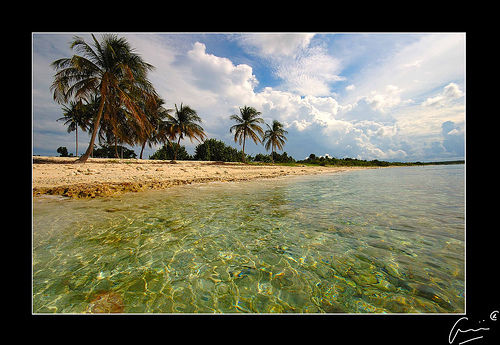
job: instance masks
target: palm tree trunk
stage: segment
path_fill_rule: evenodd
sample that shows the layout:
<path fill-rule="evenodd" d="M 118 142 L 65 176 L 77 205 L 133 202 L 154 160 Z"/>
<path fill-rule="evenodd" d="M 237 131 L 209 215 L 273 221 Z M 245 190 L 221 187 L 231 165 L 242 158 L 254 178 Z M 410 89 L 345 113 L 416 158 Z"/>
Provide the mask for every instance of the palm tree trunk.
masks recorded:
<path fill-rule="evenodd" d="M 94 123 L 94 127 L 89 145 L 86 151 L 81 157 L 77 159 L 74 163 L 85 163 L 91 154 L 93 150 L 95 138 L 97 134 L 99 126 L 100 121 L 103 113 L 104 103 L 104 97 L 101 97 L 101 102 L 96 119 Z"/>
<path fill-rule="evenodd" d="M 176 159 L 178 150 L 180 146 L 180 142 L 181 138 L 180 135 L 178 141 L 177 146 L 174 151 L 174 162 Z"/>
<path fill-rule="evenodd" d="M 143 159 L 143 152 L 146 144 L 146 140 L 145 140 L 142 145 L 140 155 L 140 159 Z"/>
<path fill-rule="evenodd" d="M 115 158 L 119 158 L 118 152 L 117 149 L 117 139 L 115 135 L 114 145 L 115 153 Z"/>
<path fill-rule="evenodd" d="M 78 157 L 78 124 L 76 127 L 76 149 L 75 156 Z"/>
<path fill-rule="evenodd" d="M 245 162 L 245 152 L 244 154 L 245 144 L 246 136 L 244 135 L 243 145 L 242 150 L 242 162 Z"/>

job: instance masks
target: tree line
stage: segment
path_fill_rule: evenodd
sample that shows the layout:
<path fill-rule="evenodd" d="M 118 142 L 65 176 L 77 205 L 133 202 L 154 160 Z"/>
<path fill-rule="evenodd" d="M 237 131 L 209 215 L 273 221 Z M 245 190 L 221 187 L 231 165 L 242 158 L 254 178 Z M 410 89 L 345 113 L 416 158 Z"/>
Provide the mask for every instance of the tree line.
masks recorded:
<path fill-rule="evenodd" d="M 404 166 L 427 165 L 437 165 L 460 164 L 464 164 L 465 160 L 442 161 L 432 162 L 395 162 L 381 161 L 376 159 L 372 160 L 365 160 L 347 157 L 345 158 L 338 158 L 327 156 L 319 156 L 319 157 L 314 154 L 310 154 L 306 159 L 297 161 L 297 163 L 304 164 L 327 166 L 376 166 L 380 167 L 395 166 Z"/>
<path fill-rule="evenodd" d="M 83 163 L 90 157 L 108 153 L 112 147 L 115 157 L 119 158 L 119 147 L 122 152 L 124 144 L 141 146 L 140 159 L 142 159 L 145 146 L 164 145 L 152 156 L 161 158 L 171 151 L 172 160 L 176 160 L 179 154 L 186 156 L 182 152 L 180 142 L 186 138 L 197 141 L 202 145 L 194 157 L 201 157 L 204 148 L 206 157 L 217 158 L 217 142 L 205 142 L 207 137 L 202 125 L 202 119 L 193 108 L 182 103 L 174 109 L 165 109 L 165 102 L 159 95 L 148 78 L 148 73 L 155 68 L 141 58 L 125 39 L 111 34 L 102 35 L 100 42 L 92 33 L 93 44 L 89 44 L 79 37 L 74 37 L 69 47 L 77 53 L 70 57 L 56 60 L 51 65 L 55 70 L 54 80 L 50 88 L 55 101 L 63 105 L 63 117 L 56 120 L 66 124 L 68 133 L 75 131 L 76 139 L 76 162 Z M 264 131 L 260 125 L 265 123 L 260 114 L 254 107 L 243 106 L 238 114 L 230 115 L 230 119 L 236 122 L 229 130 L 234 136 L 234 141 L 242 145 L 240 160 L 245 163 L 248 159 L 245 150 L 246 139 L 249 138 L 256 143 L 262 143 L 267 151 L 271 149 L 271 161 L 278 157 L 276 150 L 282 150 L 286 140 L 286 131 L 281 123 L 275 120 Z M 85 153 L 78 158 L 78 129 L 89 132 L 91 137 Z M 235 152 L 225 147 L 222 158 L 214 160 L 235 161 Z M 102 145 L 101 152 L 94 152 L 96 139 Z"/>

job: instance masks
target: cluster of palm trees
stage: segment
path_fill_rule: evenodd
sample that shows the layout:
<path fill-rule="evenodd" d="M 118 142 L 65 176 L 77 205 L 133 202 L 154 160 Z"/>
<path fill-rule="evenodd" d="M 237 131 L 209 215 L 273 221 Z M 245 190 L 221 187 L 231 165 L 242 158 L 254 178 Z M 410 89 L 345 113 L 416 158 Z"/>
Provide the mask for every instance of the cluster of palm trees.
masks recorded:
<path fill-rule="evenodd" d="M 70 47 L 78 53 L 71 57 L 59 59 L 53 62 L 52 66 L 56 71 L 51 89 L 55 101 L 63 105 L 63 120 L 68 127 L 68 132 L 76 131 L 76 153 L 78 157 L 78 128 L 90 132 L 91 136 L 87 151 L 74 162 L 84 163 L 92 153 L 96 136 L 101 141 L 114 144 L 116 157 L 118 157 L 117 146 L 119 142 L 133 145 L 141 145 L 141 159 L 146 144 L 150 147 L 155 144 L 178 141 L 174 155 L 175 161 L 180 142 L 185 137 L 199 141 L 206 139 L 206 134 L 201 126 L 202 120 L 191 106 L 181 104 L 179 108 L 175 104 L 175 110 L 163 108 L 165 103 L 157 93 L 146 74 L 155 67 L 146 62 L 134 51 L 126 40 L 115 35 L 105 34 L 100 42 L 92 34 L 93 44 L 89 44 L 79 37 L 74 37 Z M 264 122 L 258 111 L 251 107 L 244 106 L 240 111 L 240 116 L 231 115 L 231 119 L 238 123 L 229 129 L 235 132 L 235 142 L 243 143 L 242 155 L 245 160 L 244 152 L 246 137 L 250 137 L 256 144 L 263 142 L 267 150 L 282 149 L 286 139 L 283 125 L 276 120 L 264 133 L 259 124 Z"/>
<path fill-rule="evenodd" d="M 116 156 L 118 156 L 116 149 L 118 142 L 142 146 L 141 157 L 146 144 L 151 145 L 155 143 L 178 139 L 179 141 L 184 137 L 204 139 L 205 135 L 200 125 L 201 119 L 189 106 L 181 104 L 180 108 L 176 107 L 174 116 L 169 113 L 173 110 L 163 108 L 164 101 L 160 98 L 147 76 L 147 72 L 154 68 L 135 53 L 126 40 L 115 35 L 103 35 L 100 43 L 92 34 L 93 46 L 76 36 L 70 46 L 78 53 L 69 58 L 58 59 L 51 64 L 56 71 L 51 89 L 55 102 L 69 104 L 63 108 L 64 117 L 58 120 L 64 120 L 69 132 L 76 129 L 89 130 L 91 137 L 87 151 L 75 161 L 84 163 L 92 153 L 96 136 L 108 142 L 114 142 Z"/>
<path fill-rule="evenodd" d="M 240 116 L 234 114 L 230 116 L 231 120 L 238 122 L 230 128 L 230 132 L 235 132 L 234 140 L 241 145 L 242 143 L 242 160 L 245 161 L 245 156 L 244 152 L 245 148 L 246 137 L 251 138 L 255 144 L 262 143 L 265 145 L 266 150 L 272 149 L 271 159 L 273 160 L 274 153 L 276 148 L 282 150 L 286 140 L 286 136 L 287 132 L 279 121 L 273 120 L 272 126 L 266 125 L 268 129 L 265 131 L 261 128 L 259 124 L 264 122 L 264 120 L 258 116 L 262 114 L 254 108 L 245 106 L 240 109 Z"/>

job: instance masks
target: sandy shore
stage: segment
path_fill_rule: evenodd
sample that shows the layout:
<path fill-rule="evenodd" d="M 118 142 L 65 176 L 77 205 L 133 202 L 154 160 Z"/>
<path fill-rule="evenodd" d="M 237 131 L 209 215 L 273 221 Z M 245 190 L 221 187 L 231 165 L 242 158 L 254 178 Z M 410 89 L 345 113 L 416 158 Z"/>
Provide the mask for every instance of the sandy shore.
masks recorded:
<path fill-rule="evenodd" d="M 162 189 L 177 185 L 221 181 L 241 181 L 292 175 L 303 175 L 328 173 L 351 170 L 366 169 L 358 167 L 285 166 L 271 165 L 260 165 L 203 161 L 177 161 L 175 165 L 167 161 L 124 159 L 91 158 L 84 164 L 74 164 L 75 158 L 47 157 L 33 156 L 32 177 L 33 196 L 45 194 L 58 195 L 76 198 L 107 196 L 126 192 L 139 191 L 150 189 Z"/>

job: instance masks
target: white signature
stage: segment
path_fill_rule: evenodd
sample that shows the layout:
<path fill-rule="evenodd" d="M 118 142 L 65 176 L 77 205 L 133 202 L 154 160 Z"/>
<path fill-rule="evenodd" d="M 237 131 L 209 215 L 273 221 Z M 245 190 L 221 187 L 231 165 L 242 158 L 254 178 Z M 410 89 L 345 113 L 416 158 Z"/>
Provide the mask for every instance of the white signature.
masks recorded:
<path fill-rule="evenodd" d="M 461 329 L 456 326 L 463 320 L 468 320 L 468 318 L 467 317 L 463 317 L 456 321 L 451 330 L 449 334 L 449 344 L 452 344 L 459 333 L 477 332 L 490 330 L 490 328 L 484 327 L 477 328 Z M 490 312 L 490 320 L 493 321 L 497 321 L 497 316 L 499 312 L 499 311 L 494 310 L 491 314 Z M 483 335 L 465 340 L 459 343 L 459 345 L 475 340 L 477 340 L 483 338 Z M 481 322 L 479 323 L 486 321 L 484 320 L 478 322 Z"/>

